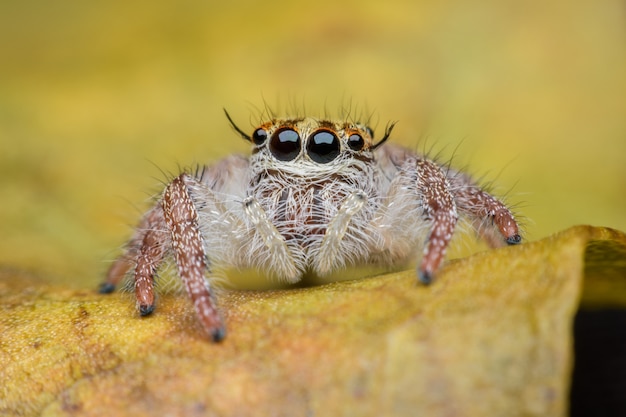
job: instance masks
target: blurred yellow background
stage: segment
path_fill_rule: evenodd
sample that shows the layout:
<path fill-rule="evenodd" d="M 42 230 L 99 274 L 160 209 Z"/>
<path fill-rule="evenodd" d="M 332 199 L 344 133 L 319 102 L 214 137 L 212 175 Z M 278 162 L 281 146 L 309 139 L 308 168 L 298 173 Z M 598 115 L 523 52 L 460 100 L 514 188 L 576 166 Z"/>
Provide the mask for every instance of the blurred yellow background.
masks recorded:
<path fill-rule="evenodd" d="M 0 2 L 0 265 L 25 269 L 55 282 L 94 288 L 141 213 L 165 176 L 160 171 L 176 173 L 181 166 L 212 161 L 232 152 L 247 152 L 248 146 L 230 128 L 221 111 L 225 106 L 242 127 L 252 129 L 265 102 L 280 109 L 305 108 L 314 116 L 349 105 L 372 112 L 379 132 L 390 119 L 399 121 L 392 140 L 417 148 L 431 148 L 476 174 L 492 180 L 524 218 L 527 239 L 534 240 L 579 223 L 626 229 L 626 6 L 623 1 L 485 1 L 479 2 L 373 1 L 261 2 L 238 0 L 227 2 L 178 1 L 95 2 L 26 0 Z"/>

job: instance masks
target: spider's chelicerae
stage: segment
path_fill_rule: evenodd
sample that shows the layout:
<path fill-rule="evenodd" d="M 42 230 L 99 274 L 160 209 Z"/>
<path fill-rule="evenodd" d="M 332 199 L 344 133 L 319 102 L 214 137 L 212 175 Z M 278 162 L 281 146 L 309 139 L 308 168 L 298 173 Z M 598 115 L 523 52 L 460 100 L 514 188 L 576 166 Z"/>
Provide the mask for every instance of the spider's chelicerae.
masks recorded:
<path fill-rule="evenodd" d="M 519 228 L 510 209 L 475 183 L 468 175 L 435 162 L 406 148 L 386 143 L 394 124 L 388 126 L 383 137 L 375 142 L 371 129 L 362 124 L 343 121 L 337 122 L 311 118 L 275 119 L 261 125 L 249 135 L 236 126 L 226 114 L 234 129 L 253 146 L 251 156 L 230 156 L 194 174 L 182 173 L 168 184 L 157 203 L 145 214 L 125 252 L 111 267 L 101 291 L 107 293 L 112 291 L 129 269 L 133 269 L 135 294 L 140 315 L 149 315 L 155 304 L 153 278 L 165 256 L 173 253 L 179 275 L 193 303 L 198 318 L 212 339 L 217 342 L 225 337 L 224 323 L 213 301 L 211 286 L 204 275 L 216 266 L 255 268 L 273 277 L 295 283 L 307 272 L 322 276 L 351 265 L 401 265 L 423 252 L 416 271 L 421 282 L 429 284 L 441 265 L 459 217 L 463 215 L 491 247 L 521 242 Z"/>

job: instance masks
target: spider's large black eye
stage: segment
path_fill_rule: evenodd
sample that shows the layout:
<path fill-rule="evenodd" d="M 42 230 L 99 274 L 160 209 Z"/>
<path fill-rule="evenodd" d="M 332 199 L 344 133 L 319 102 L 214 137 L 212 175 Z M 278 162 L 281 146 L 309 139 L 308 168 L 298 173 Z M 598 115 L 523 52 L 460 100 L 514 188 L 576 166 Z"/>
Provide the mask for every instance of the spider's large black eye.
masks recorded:
<path fill-rule="evenodd" d="M 295 131 L 289 128 L 285 128 L 278 130 L 272 135 L 269 145 L 270 150 L 276 159 L 283 161 L 291 161 L 297 157 L 301 148 L 301 140 L 299 134 Z"/>
<path fill-rule="evenodd" d="M 358 151 L 362 150 L 365 144 L 365 142 L 362 136 L 358 134 L 354 133 L 349 136 L 348 141 L 348 146 L 353 150 Z"/>
<path fill-rule="evenodd" d="M 259 145 L 263 144 L 266 141 L 267 137 L 267 132 L 262 128 L 257 128 L 253 133 L 251 139 L 254 144 Z"/>
<path fill-rule="evenodd" d="M 322 130 L 312 133 L 307 142 L 307 150 L 308 154 L 313 161 L 320 163 L 328 163 L 335 159 L 340 154 L 340 142 L 336 135 L 328 131 Z"/>

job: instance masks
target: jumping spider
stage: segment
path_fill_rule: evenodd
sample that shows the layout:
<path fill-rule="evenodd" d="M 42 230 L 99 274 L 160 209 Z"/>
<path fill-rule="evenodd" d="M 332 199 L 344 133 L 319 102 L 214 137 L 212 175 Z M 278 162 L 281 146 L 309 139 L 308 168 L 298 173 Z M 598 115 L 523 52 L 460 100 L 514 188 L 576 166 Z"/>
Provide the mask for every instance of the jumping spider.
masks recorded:
<path fill-rule="evenodd" d="M 425 284 L 430 283 L 442 262 L 459 216 L 465 217 L 477 232 L 492 247 L 521 242 L 519 228 L 510 209 L 478 185 L 467 175 L 397 145 L 386 144 L 394 125 L 389 124 L 383 137 L 376 142 L 372 130 L 363 124 L 310 118 L 274 119 L 263 124 L 250 135 L 241 130 L 225 113 L 234 130 L 253 145 L 250 157 L 232 155 L 193 174 L 182 173 L 168 184 L 159 200 L 143 217 L 125 252 L 110 268 L 100 292 L 111 293 L 130 268 L 134 269 L 134 287 L 139 312 L 143 316 L 151 313 L 155 306 L 153 279 L 165 256 L 173 252 L 179 275 L 194 305 L 197 317 L 213 340 L 220 341 L 225 337 L 224 323 L 213 301 L 210 284 L 204 277 L 213 265 L 257 269 L 273 277 L 293 283 L 309 272 L 321 276 L 352 265 L 400 265 L 416 257 L 419 248 L 424 248 L 417 270 L 418 279 Z"/>

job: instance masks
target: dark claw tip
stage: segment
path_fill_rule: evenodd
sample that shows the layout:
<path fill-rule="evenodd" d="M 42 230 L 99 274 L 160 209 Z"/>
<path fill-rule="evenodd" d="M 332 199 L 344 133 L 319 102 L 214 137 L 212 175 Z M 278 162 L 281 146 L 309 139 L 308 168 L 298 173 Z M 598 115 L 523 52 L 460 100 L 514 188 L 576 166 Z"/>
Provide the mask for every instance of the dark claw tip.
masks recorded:
<path fill-rule="evenodd" d="M 99 288 L 99 293 L 103 294 L 107 294 L 112 293 L 115 289 L 115 285 L 110 283 L 104 282 L 106 283 L 102 283 Z"/>
<path fill-rule="evenodd" d="M 422 284 L 427 285 L 431 284 L 433 280 L 433 275 L 430 273 L 423 271 L 419 270 L 418 272 L 418 276 L 419 280 Z"/>
<path fill-rule="evenodd" d="M 220 327 L 211 331 L 211 337 L 213 342 L 221 342 L 226 336 L 226 331 L 224 327 Z"/>
<path fill-rule="evenodd" d="M 516 234 L 506 239 L 506 243 L 510 245 L 515 245 L 520 243 L 522 239 L 520 235 L 518 234 Z"/>
<path fill-rule="evenodd" d="M 139 307 L 139 311 L 141 316 L 145 316 L 149 315 L 153 312 L 155 307 L 153 303 L 152 305 L 140 305 Z"/>

